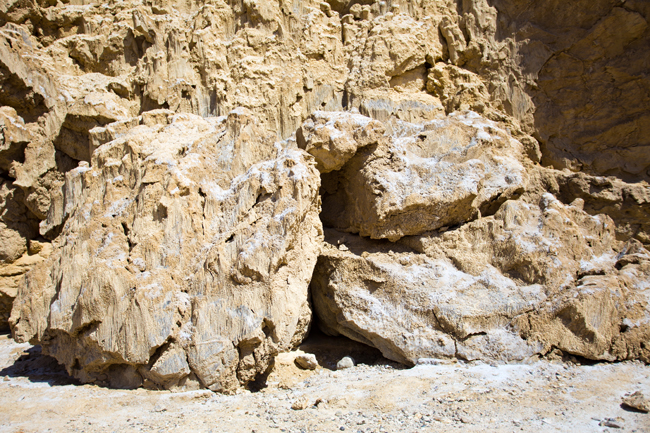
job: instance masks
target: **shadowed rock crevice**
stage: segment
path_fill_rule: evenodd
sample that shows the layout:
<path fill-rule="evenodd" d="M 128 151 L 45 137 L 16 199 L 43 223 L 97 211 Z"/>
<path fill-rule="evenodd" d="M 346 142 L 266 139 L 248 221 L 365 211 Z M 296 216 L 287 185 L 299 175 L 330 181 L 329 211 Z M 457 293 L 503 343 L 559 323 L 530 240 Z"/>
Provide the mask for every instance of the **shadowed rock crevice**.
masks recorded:
<path fill-rule="evenodd" d="M 16 109 L 18 114 L 27 122 L 33 122 L 49 110 L 45 103 L 45 98 L 39 94 L 35 92 L 33 88 L 25 86 L 23 81 L 0 64 L 0 105 L 12 107 Z"/>
<path fill-rule="evenodd" d="M 116 120 L 100 116 L 88 116 L 67 114 L 64 123 L 62 124 L 60 132 L 53 142 L 56 149 L 62 151 L 71 158 L 78 161 L 90 162 L 91 151 L 89 131 L 94 128 L 103 126 Z"/>
<path fill-rule="evenodd" d="M 0 370 L 0 375 L 11 378 L 24 377 L 28 378 L 30 382 L 36 383 L 45 382 L 51 386 L 74 385 L 80 384 L 80 382 L 68 375 L 64 367 L 57 362 L 54 358 L 42 354 L 40 347 L 36 346 L 28 349 L 11 365 Z"/>

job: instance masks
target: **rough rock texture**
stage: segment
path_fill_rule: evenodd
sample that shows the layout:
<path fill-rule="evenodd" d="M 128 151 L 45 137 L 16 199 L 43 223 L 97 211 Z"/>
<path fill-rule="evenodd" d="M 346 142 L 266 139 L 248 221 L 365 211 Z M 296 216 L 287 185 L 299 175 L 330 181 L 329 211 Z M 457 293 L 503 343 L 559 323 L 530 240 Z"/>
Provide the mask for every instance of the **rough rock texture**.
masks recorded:
<path fill-rule="evenodd" d="M 363 147 L 339 172 L 331 173 L 323 178 L 323 209 L 322 218 L 325 225 L 353 232 L 376 239 L 387 238 L 394 241 L 403 236 L 463 223 L 475 218 L 480 214 L 494 213 L 500 203 L 524 190 L 527 180 L 523 162 L 524 149 L 522 144 L 515 140 L 493 122 L 482 118 L 473 112 L 453 114 L 445 118 L 417 125 L 396 121 L 392 126 L 391 135 L 384 140 L 375 139 L 373 147 L 357 140 L 358 147 Z M 330 128 L 330 142 L 338 140 L 356 141 L 345 128 Z M 318 156 L 313 140 L 307 140 L 306 150 Z M 382 131 L 377 125 L 374 130 Z"/>
<path fill-rule="evenodd" d="M 507 201 L 494 216 L 481 219 L 444 233 L 404 238 L 398 243 L 377 242 L 329 229 L 326 233 L 326 247 L 319 258 L 312 283 L 314 305 L 323 330 L 330 334 L 341 334 L 376 347 L 388 358 L 412 365 L 423 359 L 457 357 L 469 360 L 521 360 L 555 349 L 594 360 L 650 359 L 647 343 L 650 333 L 649 297 L 650 255 L 638 242 L 632 241 L 619 250 L 611 219 L 602 215 L 593 217 L 583 212 L 581 199 L 566 207 L 547 192 L 538 203 Z"/>
<path fill-rule="evenodd" d="M 307 331 L 311 316 L 306 293 L 322 235 L 318 212 L 318 172 L 301 150 L 275 148 L 273 139 L 257 126 L 250 113 L 240 108 L 226 117 L 205 119 L 194 115 L 142 116 L 140 125 L 95 150 L 91 163 L 70 171 L 42 229 L 64 225 L 49 258 L 35 266 L 20 289 L 10 321 L 15 339 L 40 343 L 44 351 L 64 364 L 70 373 L 82 380 L 132 388 L 144 384 L 167 388 L 199 385 L 225 392 L 255 379 L 269 367 L 275 354 L 299 343 Z M 152 117 L 162 118 L 162 124 L 150 122 Z"/>
<path fill-rule="evenodd" d="M 640 412 L 646 413 L 650 412 L 650 403 L 644 396 L 640 391 L 635 391 L 632 395 L 626 396 L 623 400 L 623 406 L 627 407 Z"/>
<path fill-rule="evenodd" d="M 650 6 L 644 0 L 616 0 L 531 2 L 527 0 L 322 1 L 216 0 L 39 1 L 9 0 L 0 5 L 0 327 L 4 327 L 13 298 L 13 336 L 40 343 L 80 379 L 122 386 L 205 386 L 226 391 L 262 376 L 276 352 L 297 343 L 307 330 L 310 312 L 306 290 L 322 236 L 317 215 L 322 200 L 322 223 L 365 246 L 346 252 L 326 244 L 311 288 L 332 294 L 331 282 L 345 292 L 366 284 L 351 270 L 372 266 L 380 306 L 397 311 L 384 321 L 363 320 L 361 299 L 328 297 L 317 309 L 330 318 L 323 327 L 376 345 L 407 364 L 429 355 L 489 359 L 517 359 L 558 350 L 604 360 L 648 358 L 647 248 L 650 244 L 650 84 L 648 62 Z M 420 268 L 410 267 L 388 254 L 390 250 L 413 256 Z M 446 286 L 432 276 L 437 271 L 458 277 Z M 408 335 L 424 334 L 423 353 Z M 364 248 L 378 255 L 368 263 Z M 424 282 L 434 298 L 422 295 Z M 443 308 L 452 316 L 430 314 Z"/>

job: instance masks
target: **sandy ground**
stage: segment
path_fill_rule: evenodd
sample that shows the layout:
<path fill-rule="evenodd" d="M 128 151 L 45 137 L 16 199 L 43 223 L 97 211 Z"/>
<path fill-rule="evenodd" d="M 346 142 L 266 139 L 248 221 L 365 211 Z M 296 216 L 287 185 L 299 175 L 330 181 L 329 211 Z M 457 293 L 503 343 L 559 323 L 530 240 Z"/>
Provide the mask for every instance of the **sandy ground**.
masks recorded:
<path fill-rule="evenodd" d="M 305 352 L 315 353 L 321 366 L 312 372 L 298 369 L 293 362 L 296 353 L 282 354 L 268 379 L 266 387 L 256 392 L 245 390 L 235 395 L 218 395 L 205 390 L 175 393 L 143 390 L 116 390 L 74 383 L 52 359 L 41 355 L 38 347 L 16 344 L 6 335 L 0 335 L 0 432 L 128 432 L 132 431 L 197 432 L 444 432 L 452 431 L 475 432 L 594 432 L 607 431 L 650 432 L 650 414 L 626 410 L 621 405 L 622 397 L 637 390 L 650 397 L 650 367 L 637 362 L 613 364 L 579 365 L 545 361 L 514 365 L 462 364 L 423 365 L 408 369 L 389 362 L 373 349 L 346 340 L 321 336 L 310 340 L 299 349 Z M 352 355 L 360 364 L 350 369 L 334 371 L 335 361 L 345 355 Z M 302 402 L 306 409 L 294 410 L 291 406 Z M 603 426 L 607 421 L 622 428 Z"/>

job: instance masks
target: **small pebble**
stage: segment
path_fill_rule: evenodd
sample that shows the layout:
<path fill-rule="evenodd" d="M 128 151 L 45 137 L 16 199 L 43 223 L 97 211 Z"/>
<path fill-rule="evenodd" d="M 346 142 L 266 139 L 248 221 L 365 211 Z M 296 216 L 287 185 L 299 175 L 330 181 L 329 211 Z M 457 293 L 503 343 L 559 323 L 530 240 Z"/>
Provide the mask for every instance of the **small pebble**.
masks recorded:
<path fill-rule="evenodd" d="M 616 417 L 618 418 L 606 418 L 601 421 L 600 420 L 599 426 L 601 426 L 620 429 L 624 427 L 623 426 L 624 419 L 620 417 Z"/>
<path fill-rule="evenodd" d="M 349 368 L 354 367 L 355 363 L 355 362 L 352 357 L 347 356 L 338 361 L 337 366 L 337 370 L 345 369 Z"/>
<path fill-rule="evenodd" d="M 315 355 L 313 354 L 301 354 L 296 357 L 294 361 L 297 366 L 303 369 L 310 370 L 315 370 L 319 365 Z"/>
<path fill-rule="evenodd" d="M 646 413 L 650 412 L 650 400 L 649 402 L 639 390 L 628 396 L 623 398 L 623 406 L 634 410 Z"/>

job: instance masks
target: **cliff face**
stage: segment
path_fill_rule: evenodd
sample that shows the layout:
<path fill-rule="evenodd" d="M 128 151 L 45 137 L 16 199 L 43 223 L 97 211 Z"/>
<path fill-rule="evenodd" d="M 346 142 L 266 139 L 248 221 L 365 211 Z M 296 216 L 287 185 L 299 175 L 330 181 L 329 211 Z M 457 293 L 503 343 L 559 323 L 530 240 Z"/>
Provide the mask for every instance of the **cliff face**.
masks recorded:
<path fill-rule="evenodd" d="M 650 123 L 649 30 L 650 8 L 645 1 L 535 2 L 513 0 L 367 1 L 76 1 L 16 0 L 0 4 L 0 327 L 10 325 L 15 339 L 39 344 L 81 380 L 127 387 L 144 385 L 167 388 L 201 386 L 226 392 L 264 375 L 276 354 L 299 343 L 307 333 L 314 308 L 322 328 L 376 346 L 388 357 L 411 365 L 422 358 L 455 357 L 466 359 L 519 360 L 556 350 L 601 360 L 650 359 L 650 254 Z"/>

